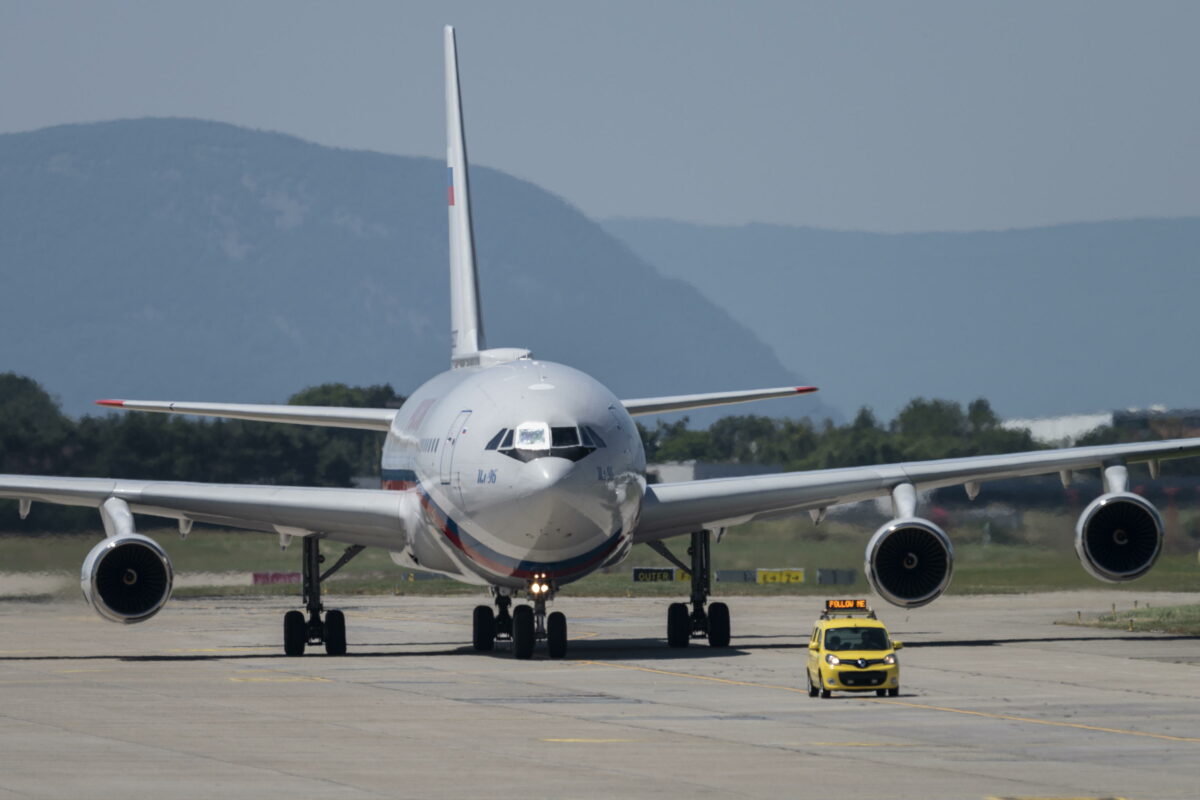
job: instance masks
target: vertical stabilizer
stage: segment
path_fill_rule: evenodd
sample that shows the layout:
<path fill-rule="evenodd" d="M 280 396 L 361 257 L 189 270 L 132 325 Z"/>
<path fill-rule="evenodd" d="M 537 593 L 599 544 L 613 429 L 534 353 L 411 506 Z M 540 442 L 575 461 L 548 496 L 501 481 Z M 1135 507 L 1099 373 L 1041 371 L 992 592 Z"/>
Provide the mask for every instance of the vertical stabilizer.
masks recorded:
<path fill-rule="evenodd" d="M 468 184 L 467 159 L 458 74 L 455 33 L 453 27 L 447 25 L 444 30 L 447 130 L 451 323 L 452 329 L 452 365 L 456 367 L 478 364 L 478 352 L 486 347 L 481 317 Z"/>

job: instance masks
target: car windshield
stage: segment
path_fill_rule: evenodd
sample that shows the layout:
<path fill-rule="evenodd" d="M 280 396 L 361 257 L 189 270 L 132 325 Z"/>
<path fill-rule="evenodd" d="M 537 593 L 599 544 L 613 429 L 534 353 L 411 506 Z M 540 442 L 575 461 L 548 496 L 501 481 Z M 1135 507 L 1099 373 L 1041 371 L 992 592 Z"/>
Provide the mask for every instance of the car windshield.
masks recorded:
<path fill-rule="evenodd" d="M 882 628 L 863 627 L 861 628 L 832 628 L 826 631 L 825 640 L 825 649 L 831 651 L 884 650 L 889 649 L 889 643 L 885 632 Z"/>

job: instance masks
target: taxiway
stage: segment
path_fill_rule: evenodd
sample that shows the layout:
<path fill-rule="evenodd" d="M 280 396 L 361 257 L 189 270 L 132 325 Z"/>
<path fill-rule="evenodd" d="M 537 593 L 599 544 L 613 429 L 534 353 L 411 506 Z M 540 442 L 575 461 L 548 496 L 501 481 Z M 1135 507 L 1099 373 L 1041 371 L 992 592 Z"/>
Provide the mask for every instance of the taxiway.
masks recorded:
<path fill-rule="evenodd" d="M 780 797 L 895 798 L 1084 797 L 1197 798 L 1200 791 L 1200 639 L 1066 626 L 1055 622 L 1146 601 L 1158 605 L 1197 602 L 1196 595 L 1092 591 L 1015 596 L 947 597 L 920 611 L 879 608 L 894 637 L 904 641 L 900 698 L 839 695 L 827 700 L 808 698 L 802 674 L 806 640 L 820 603 L 811 598 L 732 598 L 733 647 L 717 652 L 698 642 L 683 652 L 665 647 L 665 602 L 646 599 L 560 598 L 554 605 L 570 618 L 571 650 L 567 660 L 514 661 L 504 649 L 477 655 L 469 647 L 471 597 L 327 597 L 348 615 L 349 656 L 285 658 L 280 649 L 283 599 L 239 598 L 176 600 L 146 625 L 123 627 L 99 620 L 81 602 L 0 602 L 0 798 L 129 797 L 442 798 Z"/>

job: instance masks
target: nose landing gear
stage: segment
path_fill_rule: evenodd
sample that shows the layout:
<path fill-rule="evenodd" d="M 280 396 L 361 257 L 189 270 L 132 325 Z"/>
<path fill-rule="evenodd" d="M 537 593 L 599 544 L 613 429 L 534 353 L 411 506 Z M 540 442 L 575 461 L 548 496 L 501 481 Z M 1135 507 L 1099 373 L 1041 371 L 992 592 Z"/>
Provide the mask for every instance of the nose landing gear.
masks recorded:
<path fill-rule="evenodd" d="M 473 619 L 473 647 L 478 651 L 492 651 L 496 641 L 511 641 L 513 656 L 518 659 L 527 660 L 531 658 L 537 641 L 546 640 L 548 656 L 555 659 L 564 657 L 567 649 L 567 620 L 562 612 L 546 613 L 546 603 L 553 598 L 555 587 L 544 575 L 538 575 L 531 582 L 528 591 L 533 605 L 520 604 L 512 608 L 512 597 L 508 589 L 494 588 L 496 613 L 488 606 L 480 605 L 475 608 Z"/>

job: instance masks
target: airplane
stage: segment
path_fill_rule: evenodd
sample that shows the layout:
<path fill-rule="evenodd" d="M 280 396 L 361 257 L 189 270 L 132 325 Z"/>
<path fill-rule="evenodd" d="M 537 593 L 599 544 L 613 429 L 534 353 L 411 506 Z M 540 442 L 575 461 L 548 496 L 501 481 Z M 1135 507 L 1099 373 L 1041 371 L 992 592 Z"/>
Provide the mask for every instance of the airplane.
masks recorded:
<path fill-rule="evenodd" d="M 870 536 L 864 557 L 866 578 L 879 597 L 902 608 L 917 608 L 937 599 L 950 584 L 954 560 L 951 539 L 938 525 L 917 515 L 920 491 L 961 485 L 972 500 L 987 480 L 1059 473 L 1065 485 L 1077 470 L 1101 469 L 1104 492 L 1085 508 L 1075 526 L 1075 549 L 1085 570 L 1102 581 L 1123 582 L 1143 576 L 1162 550 L 1163 522 L 1155 506 L 1128 490 L 1128 464 L 1146 462 L 1156 478 L 1161 460 L 1200 455 L 1197 438 L 648 485 L 644 452 L 633 416 L 808 394 L 816 387 L 799 386 L 622 400 L 583 371 L 537 359 L 527 349 L 486 347 L 479 296 L 455 32 L 449 25 L 444 31 L 450 257 L 451 367 L 419 386 L 398 409 L 115 400 L 97 401 L 111 408 L 370 430 L 384 434 L 381 489 L 216 484 L 74 477 L 0 475 L 0 498 L 16 499 L 23 519 L 34 501 L 97 508 L 105 535 L 82 562 L 81 587 L 86 600 L 104 619 L 137 624 L 154 616 L 170 599 L 174 571 L 165 549 L 136 530 L 134 514 L 175 519 L 184 538 L 196 522 L 277 534 L 282 547 L 300 537 L 303 610 L 288 610 L 283 619 L 284 652 L 293 657 L 321 644 L 330 656 L 347 652 L 345 616 L 340 610 L 323 608 L 322 583 L 367 547 L 385 548 L 399 566 L 429 571 L 490 589 L 492 602 L 473 609 L 472 646 L 485 652 L 506 641 L 517 659 L 530 659 L 541 641 L 551 659 L 567 653 L 567 619 L 546 607 L 563 587 L 626 558 L 634 544 L 645 543 L 690 575 L 690 603 L 672 602 L 667 608 L 667 644 L 678 649 L 699 638 L 720 649 L 731 643 L 728 605 L 710 601 L 711 543 L 730 527 L 764 517 L 809 513 L 818 523 L 831 505 L 890 496 L 894 517 Z M 322 540 L 346 546 L 336 563 L 323 568 Z M 665 543 L 679 537 L 688 543 L 689 562 L 678 558 Z"/>

